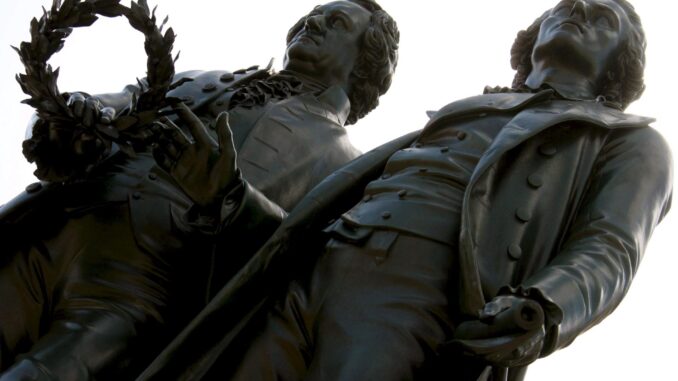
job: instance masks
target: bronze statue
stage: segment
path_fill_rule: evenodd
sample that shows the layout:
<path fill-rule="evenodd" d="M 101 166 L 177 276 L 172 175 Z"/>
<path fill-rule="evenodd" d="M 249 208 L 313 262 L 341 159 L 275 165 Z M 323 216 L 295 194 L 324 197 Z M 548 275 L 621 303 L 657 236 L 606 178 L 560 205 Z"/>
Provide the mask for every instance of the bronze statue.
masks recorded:
<path fill-rule="evenodd" d="M 143 152 L 134 159 L 115 151 L 84 180 L 69 184 L 36 183 L 0 209 L 0 232 L 5 243 L 0 270 L 0 380 L 42 379 L 87 380 L 95 378 L 117 379 L 133 377 L 180 328 L 203 307 L 210 298 L 253 253 L 254 237 L 270 235 L 275 225 L 230 225 L 223 230 L 218 215 L 231 211 L 246 219 L 248 209 L 229 210 L 229 193 L 209 193 L 215 187 L 209 178 L 228 179 L 224 166 L 202 170 L 185 160 L 191 150 L 173 151 L 176 147 L 168 137 L 155 152 Z M 300 19 L 289 31 L 284 69 L 279 74 L 255 67 L 236 71 L 195 71 L 177 74 L 174 80 L 193 79 L 167 94 L 184 100 L 176 108 L 181 116 L 189 113 L 213 128 L 197 141 L 208 146 L 225 137 L 223 112 L 228 110 L 233 143 L 238 152 L 238 170 L 229 172 L 242 186 L 228 191 L 233 195 L 246 191 L 255 194 L 258 206 L 276 211 L 292 209 L 303 195 L 327 175 L 360 154 L 348 141 L 343 125 L 355 123 L 378 105 L 378 98 L 388 90 L 397 62 L 398 30 L 394 20 L 373 0 L 351 0 L 328 3 Z M 122 93 L 93 96 L 83 93 L 71 94 L 69 104 L 75 114 L 84 120 L 112 119 L 121 114 L 145 83 L 129 86 Z M 155 165 L 155 160 L 174 175 L 191 172 L 180 182 L 185 194 L 165 171 Z M 177 117 L 169 117 L 158 122 L 170 135 L 185 133 L 170 129 Z M 186 194 L 198 201 L 205 195 L 222 197 L 222 203 L 193 203 Z M 183 153 L 183 160 L 177 160 L 176 153 Z"/>
<path fill-rule="evenodd" d="M 191 379 L 282 380 L 429 379 L 440 376 L 464 380 L 521 380 L 528 364 L 563 347 L 611 313 L 628 290 L 651 232 L 669 210 L 672 190 L 672 163 L 666 142 L 649 124 L 652 119 L 622 113 L 642 93 L 645 40 L 638 15 L 626 0 L 565 0 L 543 14 L 526 30 L 519 33 L 511 52 L 511 64 L 517 71 L 512 88 L 487 89 L 486 94 L 454 102 L 439 110 L 420 133 L 404 137 L 366 154 L 331 175 L 304 198 L 250 262 L 144 373 L 140 379 Z M 253 205 L 246 191 L 233 204 Z M 273 224 L 283 211 L 269 216 Z"/>

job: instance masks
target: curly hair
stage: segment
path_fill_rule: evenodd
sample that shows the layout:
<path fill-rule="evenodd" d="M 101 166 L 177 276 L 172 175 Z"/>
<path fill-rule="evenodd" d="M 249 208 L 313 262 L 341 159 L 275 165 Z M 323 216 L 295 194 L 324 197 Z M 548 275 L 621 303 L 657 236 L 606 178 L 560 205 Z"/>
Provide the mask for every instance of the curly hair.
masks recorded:
<path fill-rule="evenodd" d="M 632 5 L 625 0 L 614 0 L 624 9 L 632 27 L 629 38 L 625 41 L 620 54 L 613 67 L 610 68 L 605 82 L 600 90 L 600 95 L 604 96 L 606 100 L 619 104 L 623 110 L 631 103 L 641 96 L 645 88 L 643 76 L 644 74 L 646 41 L 640 18 Z M 513 82 L 513 88 L 525 88 L 525 82 L 532 69 L 532 54 L 542 22 L 550 15 L 551 9 L 539 17 L 525 30 L 519 32 L 511 49 L 511 66 L 516 72 Z"/>
<path fill-rule="evenodd" d="M 350 91 L 348 95 L 351 108 L 346 124 L 354 124 L 379 105 L 379 96 L 383 95 L 390 87 L 397 64 L 398 59 L 399 31 L 395 21 L 375 0 L 345 0 L 361 6 L 371 13 L 370 24 L 362 39 L 361 46 L 361 52 L 350 75 Z M 287 37 L 287 45 L 294 37 L 304 26 L 308 15 L 299 20 L 289 31 Z"/>

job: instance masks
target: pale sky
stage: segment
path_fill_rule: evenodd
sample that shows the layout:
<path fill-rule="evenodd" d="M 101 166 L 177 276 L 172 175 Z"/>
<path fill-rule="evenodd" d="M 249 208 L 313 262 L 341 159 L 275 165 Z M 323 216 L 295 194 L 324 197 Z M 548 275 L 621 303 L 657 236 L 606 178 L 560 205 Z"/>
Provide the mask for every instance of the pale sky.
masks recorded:
<path fill-rule="evenodd" d="M 400 63 L 391 90 L 381 98 L 381 106 L 349 130 L 353 143 L 363 151 L 423 126 L 426 121 L 425 110 L 435 110 L 452 101 L 481 93 L 485 85 L 510 85 L 513 74 L 509 64 L 509 50 L 517 31 L 525 28 L 545 10 L 557 2 L 546 0 L 421 0 L 416 2 L 399 0 L 380 0 L 381 5 L 398 21 L 401 33 Z M 678 310 L 669 284 L 678 274 L 678 259 L 675 254 L 677 214 L 674 210 L 656 230 L 632 288 L 618 309 L 602 323 L 580 337 L 570 346 L 531 366 L 526 380 L 642 380 L 675 379 L 675 348 L 671 343 L 678 343 L 678 331 L 674 326 Z M 235 70 L 256 64 L 265 65 L 272 56 L 276 58 L 275 67 L 280 70 L 287 29 L 321 0 L 268 1 L 200 0 L 148 0 L 151 6 L 157 3 L 160 18 L 170 15 L 169 24 L 178 35 L 174 51 L 182 50 L 176 71 L 195 69 L 218 69 Z M 60 91 L 114 92 L 145 75 L 145 57 L 142 36 L 121 19 L 103 19 L 85 30 L 77 30 L 67 39 L 65 48 L 49 62 L 61 68 Z M 13 76 L 23 70 L 16 54 L 9 47 L 29 38 L 28 29 L 30 18 L 41 15 L 41 6 L 50 7 L 50 0 L 1 0 L 0 7 L 0 112 L 4 119 L 0 131 L 0 204 L 12 198 L 34 180 L 31 167 L 20 154 L 24 131 L 32 109 L 18 102 L 25 98 Z M 649 44 L 646 77 L 647 90 L 642 98 L 626 111 L 658 118 L 654 126 L 664 135 L 675 153 L 678 146 L 677 121 L 671 91 L 678 88 L 675 72 L 675 25 L 678 8 L 675 1 L 635 0 L 635 6 L 643 20 Z"/>

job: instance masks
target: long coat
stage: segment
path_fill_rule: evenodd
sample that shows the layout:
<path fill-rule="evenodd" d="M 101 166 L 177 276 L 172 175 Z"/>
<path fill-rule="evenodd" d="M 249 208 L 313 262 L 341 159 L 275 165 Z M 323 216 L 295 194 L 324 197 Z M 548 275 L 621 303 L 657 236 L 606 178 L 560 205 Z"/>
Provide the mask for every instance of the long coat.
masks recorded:
<path fill-rule="evenodd" d="M 38 367 L 53 372 L 55 377 L 87 380 L 104 369 L 107 377 L 115 378 L 118 364 L 125 373 L 126 359 L 146 356 L 205 305 L 209 293 L 228 272 L 210 273 L 215 265 L 241 267 L 233 256 L 212 257 L 211 242 L 197 241 L 177 230 L 183 211 L 191 202 L 163 171 L 158 169 L 149 154 L 130 160 L 119 154 L 113 156 L 84 181 L 68 185 L 37 183 L 28 187 L 27 191 L 0 208 L 0 235 L 3 239 L 5 252 L 0 258 L 0 300 L 0 370 L 5 371 L 18 353 L 27 352 L 31 359 L 17 365 L 32 367 L 27 362 L 41 362 Z M 290 208 L 321 179 L 359 154 L 349 141 L 343 126 L 350 109 L 349 99 L 341 88 L 332 87 L 319 94 L 304 93 L 264 105 L 262 112 L 245 131 L 246 136 L 233 135 L 240 142 L 238 163 L 249 186 L 263 204 Z M 194 79 L 168 94 L 182 99 L 208 122 L 216 116 L 210 108 L 232 95 L 233 89 L 251 80 L 271 75 L 266 71 L 252 68 L 231 73 L 222 71 L 182 73 L 177 76 Z M 137 88 L 131 85 L 124 92 L 100 96 L 104 104 L 123 109 Z M 247 235 L 229 235 L 231 245 L 247 246 Z M 247 111 L 234 109 L 234 114 Z M 134 342 L 143 336 L 144 342 Z"/>
<path fill-rule="evenodd" d="M 547 333 L 543 356 L 567 345 L 579 334 L 599 322 L 617 306 L 630 286 L 651 233 L 670 208 L 672 188 L 672 162 L 668 145 L 657 132 L 647 126 L 651 119 L 629 115 L 597 103 L 551 99 L 552 92 L 548 90 L 535 94 L 495 94 L 473 97 L 450 104 L 434 115 L 425 128 L 434 129 L 463 118 L 501 112 L 512 112 L 516 115 L 501 131 L 479 161 L 465 192 L 462 211 L 459 255 L 462 290 L 458 299 L 462 311 L 472 318 L 487 301 L 499 293 L 515 293 L 536 298 L 545 308 Z M 222 353 L 227 352 L 253 317 L 266 306 L 265 300 L 278 292 L 296 268 L 307 268 L 321 251 L 322 240 L 313 239 L 328 222 L 358 202 L 367 183 L 378 176 L 392 153 L 411 144 L 417 133 L 413 133 L 367 153 L 331 175 L 303 199 L 245 268 L 216 296 L 208 306 L 144 373 L 140 379 L 161 379 L 170 374 L 179 379 L 199 379 Z M 511 379 L 520 379 L 523 372 L 515 370 Z"/>

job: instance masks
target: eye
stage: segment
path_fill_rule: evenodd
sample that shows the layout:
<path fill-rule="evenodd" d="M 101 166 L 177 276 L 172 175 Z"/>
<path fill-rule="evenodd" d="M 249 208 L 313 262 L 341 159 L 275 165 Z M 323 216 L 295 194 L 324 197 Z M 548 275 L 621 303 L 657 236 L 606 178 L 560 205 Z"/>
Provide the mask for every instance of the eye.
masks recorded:
<path fill-rule="evenodd" d="M 595 22 L 596 26 L 602 27 L 605 28 L 611 28 L 613 24 L 610 18 L 606 16 L 599 16 L 596 20 Z"/>
<path fill-rule="evenodd" d="M 332 28 L 337 29 L 347 29 L 347 24 L 345 20 L 341 17 L 337 16 L 334 16 L 330 18 L 330 24 Z"/>

